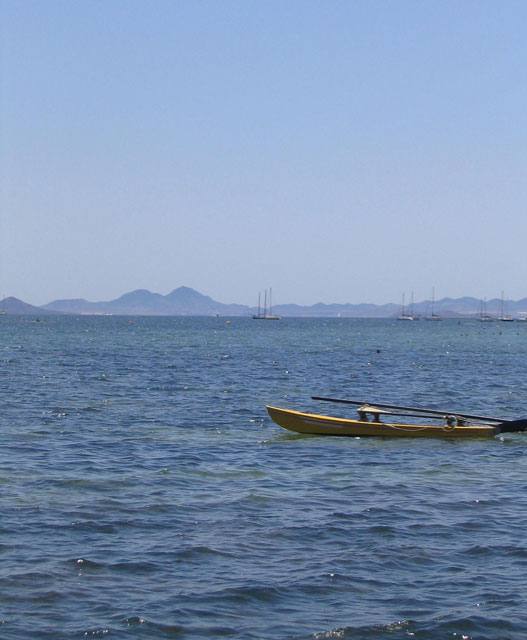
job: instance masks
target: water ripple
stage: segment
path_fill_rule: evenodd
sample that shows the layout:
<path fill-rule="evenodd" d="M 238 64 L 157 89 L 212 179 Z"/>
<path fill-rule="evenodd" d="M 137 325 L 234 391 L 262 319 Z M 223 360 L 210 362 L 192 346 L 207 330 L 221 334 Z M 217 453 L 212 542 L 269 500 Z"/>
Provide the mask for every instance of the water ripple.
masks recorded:
<path fill-rule="evenodd" d="M 390 321 L 285 320 L 272 326 L 257 326 L 251 319 L 177 318 L 49 317 L 36 324 L 15 316 L 2 318 L 0 373 L 4 394 L 0 472 L 0 602 L 0 637 L 8 640 L 97 638 L 212 638 L 275 640 L 339 638 L 454 640 L 526 639 L 527 495 L 525 434 L 508 434 L 486 441 L 419 441 L 387 439 L 305 437 L 287 433 L 268 420 L 266 402 L 320 411 L 310 393 L 358 396 L 373 400 L 469 408 L 482 413 L 522 417 L 526 392 L 527 331 L 448 322 L 409 327 Z"/>

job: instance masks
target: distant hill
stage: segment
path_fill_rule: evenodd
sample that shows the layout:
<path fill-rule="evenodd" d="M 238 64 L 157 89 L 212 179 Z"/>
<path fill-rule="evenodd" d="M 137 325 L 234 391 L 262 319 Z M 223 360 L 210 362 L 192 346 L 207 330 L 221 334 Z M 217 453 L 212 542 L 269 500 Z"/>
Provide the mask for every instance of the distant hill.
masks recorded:
<path fill-rule="evenodd" d="M 82 299 L 55 300 L 41 307 L 34 307 L 15 298 L 7 298 L 0 302 L 0 309 L 8 313 L 28 314 L 49 313 L 133 315 L 188 316 L 251 316 L 257 309 L 245 305 L 221 303 L 189 287 L 182 286 L 165 295 L 151 292 L 145 289 L 134 290 L 110 301 L 92 302 Z M 283 317 L 343 317 L 384 318 L 397 317 L 401 312 L 401 306 L 393 303 L 378 305 L 365 303 L 357 304 L 326 304 L 321 302 L 310 306 L 292 304 L 274 305 L 273 312 Z M 463 297 L 458 299 L 444 298 L 433 302 L 433 313 L 446 318 L 465 318 L 478 317 L 481 310 L 481 300 L 471 297 Z M 517 301 L 507 301 L 504 305 L 504 313 L 516 317 L 527 317 L 527 297 Z M 432 301 L 427 300 L 413 304 L 413 314 L 424 316 L 432 314 Z M 501 315 L 501 299 L 496 298 L 486 302 L 486 312 L 495 317 Z"/>
<path fill-rule="evenodd" d="M 142 289 L 130 292 L 112 301 L 104 302 L 89 302 L 83 299 L 71 300 L 56 300 L 47 304 L 43 308 L 49 311 L 88 314 L 137 315 L 202 316 L 222 315 L 237 316 L 250 315 L 252 309 L 243 305 L 221 303 L 186 286 L 181 286 L 165 296 Z"/>
<path fill-rule="evenodd" d="M 0 301 L 0 310 L 6 314 L 15 315 L 42 315 L 54 313 L 43 309 L 24 302 L 15 297 L 8 297 Z"/>

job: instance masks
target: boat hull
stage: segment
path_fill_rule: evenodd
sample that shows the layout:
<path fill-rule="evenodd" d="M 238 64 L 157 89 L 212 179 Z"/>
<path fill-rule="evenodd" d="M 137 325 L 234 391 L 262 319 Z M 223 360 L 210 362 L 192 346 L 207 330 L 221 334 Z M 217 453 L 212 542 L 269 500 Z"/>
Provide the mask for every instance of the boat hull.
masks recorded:
<path fill-rule="evenodd" d="M 429 425 L 371 422 L 352 419 L 341 418 L 303 412 L 271 406 L 267 406 L 267 411 L 274 422 L 284 428 L 297 433 L 319 435 L 362 436 L 419 437 L 439 437 L 443 438 L 472 437 L 493 437 L 498 432 L 494 427 L 487 425 L 457 425 L 453 427 L 445 425 Z"/>

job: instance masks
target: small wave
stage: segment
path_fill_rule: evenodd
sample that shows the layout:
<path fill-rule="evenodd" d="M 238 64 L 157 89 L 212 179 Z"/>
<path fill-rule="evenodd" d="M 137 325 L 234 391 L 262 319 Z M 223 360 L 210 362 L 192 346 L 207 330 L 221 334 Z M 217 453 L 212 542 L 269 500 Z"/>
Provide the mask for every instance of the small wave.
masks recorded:
<path fill-rule="evenodd" d="M 250 606 L 254 607 L 265 604 L 271 604 L 275 605 L 277 602 L 287 598 L 288 590 L 272 585 L 252 585 L 248 584 L 223 588 L 216 591 L 200 595 L 201 600 L 210 607 L 212 603 L 227 607 L 231 604 L 238 606 Z"/>
<path fill-rule="evenodd" d="M 92 412 L 97 413 L 102 411 L 102 407 L 98 406 L 83 406 L 85 407 L 81 407 L 81 411 L 86 413 L 90 413 Z"/>
<path fill-rule="evenodd" d="M 4 579 L 9 585 L 10 581 L 23 581 L 28 580 L 34 582 L 41 580 L 49 580 L 49 576 L 47 573 L 34 571 L 27 571 L 29 572 L 16 573 L 7 575 Z"/>
<path fill-rule="evenodd" d="M 182 560 L 192 558 L 196 556 L 201 556 L 208 555 L 224 557 L 234 557 L 234 554 L 223 551 L 209 547 L 205 546 L 195 546 L 197 547 L 192 547 L 178 553 L 177 558 Z"/>
<path fill-rule="evenodd" d="M 153 573 L 159 571 L 159 566 L 155 563 L 140 561 L 104 563 L 90 560 L 85 558 L 79 558 L 72 560 L 68 560 L 66 564 L 81 573 L 96 573 L 100 571 L 115 571 L 121 573 L 130 573 L 135 575 Z"/>
<path fill-rule="evenodd" d="M 412 621 L 404 620 L 391 623 L 357 627 L 337 627 L 331 630 L 316 633 L 310 636 L 314 640 L 328 640 L 344 638 L 355 638 L 359 637 L 362 639 L 373 638 L 384 639 L 388 633 L 391 638 L 407 638 L 414 635 L 409 629 Z"/>
<path fill-rule="evenodd" d="M 92 532 L 108 534 L 114 534 L 118 532 L 118 528 L 110 524 L 105 523 L 101 523 L 91 520 L 85 521 L 75 521 L 71 522 L 71 526 L 75 527 L 82 531 L 87 532 Z"/>
<path fill-rule="evenodd" d="M 53 603 L 57 601 L 62 601 L 64 598 L 64 593 L 54 590 L 50 590 L 27 593 L 21 593 L 11 585 L 12 591 L 2 594 L 2 600 L 6 602 L 32 603 L 53 606 Z M 25 587 L 25 583 L 20 585 L 16 585 L 17 588 L 21 589 Z"/>
<path fill-rule="evenodd" d="M 504 556 L 506 555 L 515 557 L 520 559 L 527 560 L 527 551 L 524 547 L 508 545 L 475 545 L 466 549 L 464 552 L 469 555 L 479 556 L 479 555 L 483 556 L 492 554 L 496 554 L 499 556 Z"/>
<path fill-rule="evenodd" d="M 124 623 L 130 627 L 144 626 L 159 630 L 167 633 L 176 635 L 185 632 L 185 627 L 181 625 L 174 625 L 156 622 L 145 618 L 140 616 L 132 616 L 125 619 Z"/>
<path fill-rule="evenodd" d="M 96 571 L 102 569 L 106 566 L 105 564 L 83 558 L 77 558 L 73 559 L 70 559 L 65 562 L 66 566 L 72 567 L 78 570 L 84 570 L 82 571 L 92 570 Z"/>
<path fill-rule="evenodd" d="M 237 630 L 230 627 L 214 626 L 210 626 L 200 624 L 185 626 L 177 624 L 171 624 L 153 621 L 141 616 L 131 616 L 124 621 L 128 627 L 144 627 L 151 630 L 159 637 L 158 633 L 162 633 L 164 637 L 178 637 L 184 634 L 190 637 L 193 635 L 200 635 L 203 633 L 212 638 L 225 636 L 232 636 L 236 634 Z"/>
<path fill-rule="evenodd" d="M 495 640 L 499 638 L 507 638 L 507 640 L 524 640 L 524 629 L 521 623 L 504 619 L 488 618 L 481 616 L 471 616 L 466 618 L 459 618 L 448 620 L 435 619 L 419 621 L 413 620 L 403 620 L 385 624 L 379 624 L 356 626 L 336 627 L 330 630 L 318 632 L 308 636 L 304 636 L 304 640 L 328 640 L 339 639 L 384 640 L 388 637 L 392 640 L 408 640 L 408 638 L 425 638 L 429 640 L 442 640 L 447 637 L 462 640 Z"/>

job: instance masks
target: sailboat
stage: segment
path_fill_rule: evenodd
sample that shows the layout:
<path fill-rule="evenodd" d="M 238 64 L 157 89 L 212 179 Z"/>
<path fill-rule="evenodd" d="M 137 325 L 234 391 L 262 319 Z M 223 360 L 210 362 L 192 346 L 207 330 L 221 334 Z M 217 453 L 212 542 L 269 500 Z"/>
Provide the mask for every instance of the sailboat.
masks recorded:
<path fill-rule="evenodd" d="M 441 321 L 442 317 L 434 313 L 435 292 L 433 286 L 432 292 L 431 313 L 431 315 L 427 316 L 425 316 L 424 320 L 435 321 Z"/>
<path fill-rule="evenodd" d="M 487 302 L 486 298 L 483 300 L 481 300 L 480 314 L 479 321 L 486 322 L 490 322 L 494 320 L 495 319 L 491 316 L 487 314 Z"/>
<path fill-rule="evenodd" d="M 398 317 L 397 319 L 400 320 L 407 320 L 412 321 L 419 318 L 414 317 L 413 312 L 413 293 L 412 296 L 412 301 L 410 307 L 410 313 L 407 313 L 405 307 L 405 295 L 403 292 L 402 301 L 402 306 L 401 313 Z"/>
<path fill-rule="evenodd" d="M 500 321 L 505 322 L 512 322 L 515 320 L 510 315 L 505 313 L 504 310 L 504 295 L 502 290 L 501 303 L 501 313 L 499 319 Z"/>
<path fill-rule="evenodd" d="M 263 314 L 261 311 L 261 295 L 259 292 L 258 303 L 258 312 L 252 316 L 253 319 L 276 320 L 281 320 L 280 316 L 276 315 L 272 313 L 272 289 L 270 289 L 269 294 L 269 311 L 267 308 L 267 288 L 264 294 L 264 299 Z"/>

